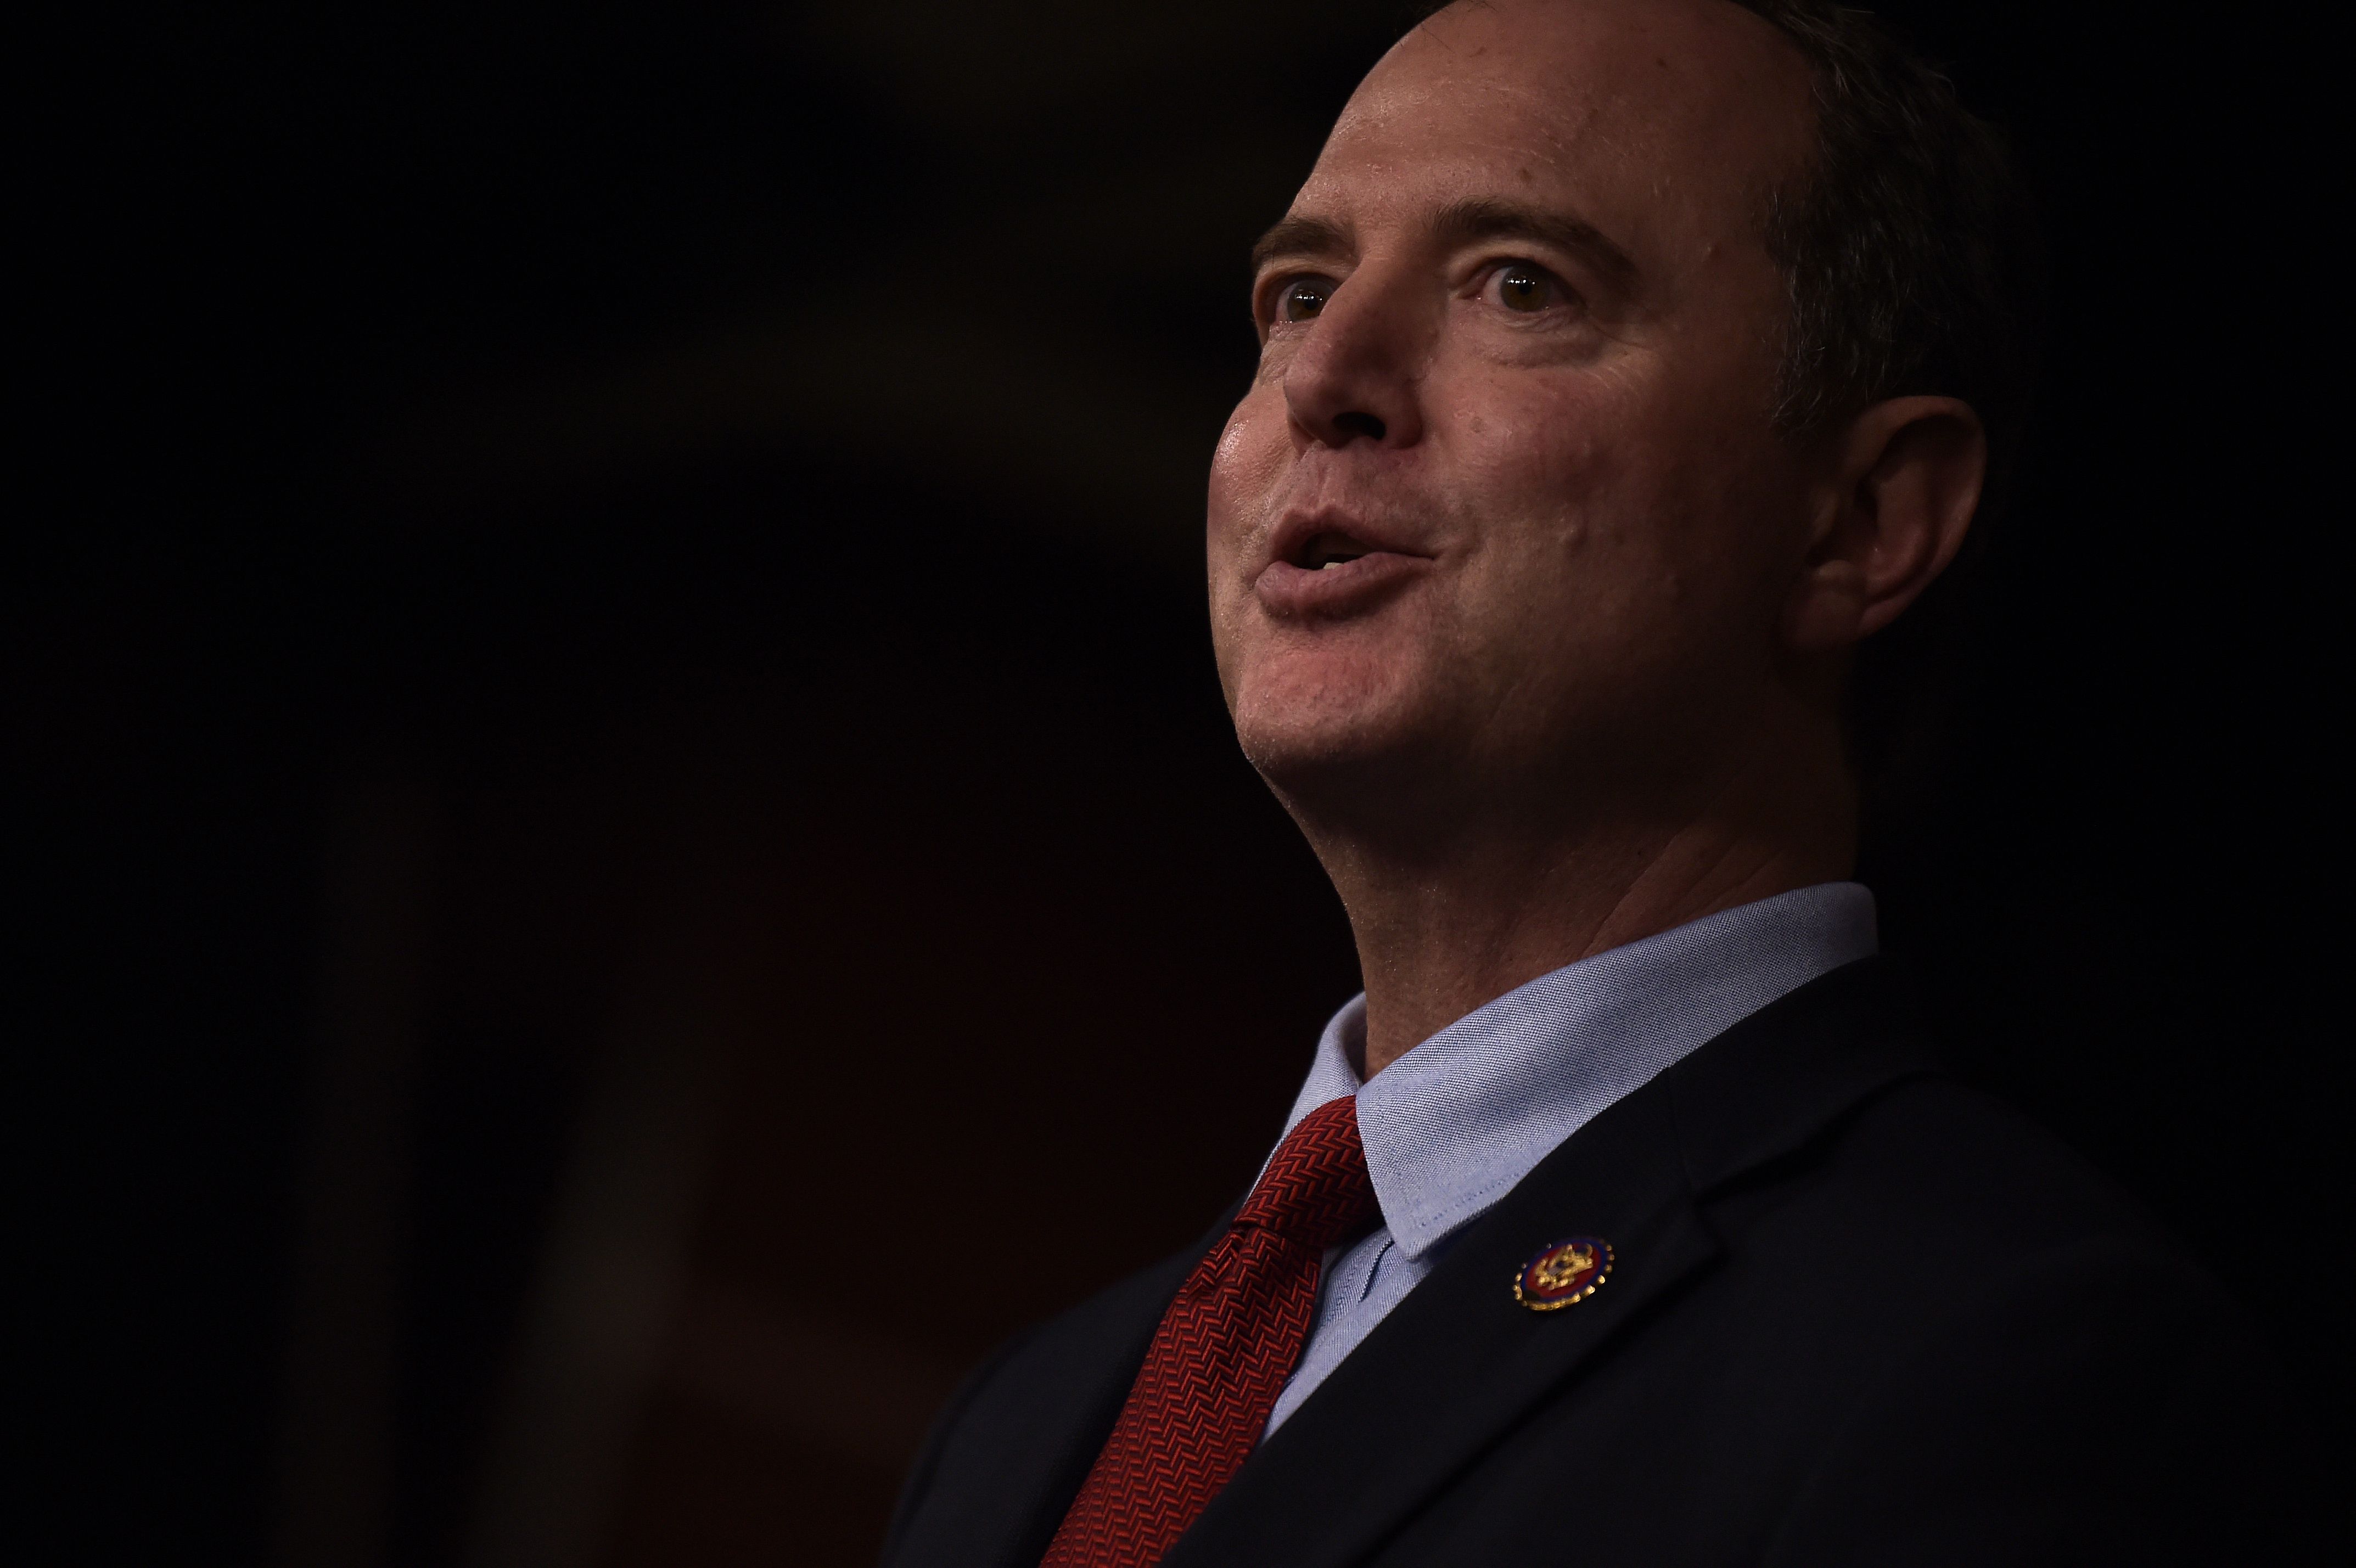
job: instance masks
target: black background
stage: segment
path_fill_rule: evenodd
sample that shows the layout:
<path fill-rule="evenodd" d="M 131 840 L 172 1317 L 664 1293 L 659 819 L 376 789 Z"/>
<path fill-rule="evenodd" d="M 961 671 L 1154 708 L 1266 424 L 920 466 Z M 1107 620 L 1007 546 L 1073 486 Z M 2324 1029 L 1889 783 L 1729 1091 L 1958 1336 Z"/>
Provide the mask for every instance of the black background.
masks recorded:
<path fill-rule="evenodd" d="M 721 996 L 731 1113 L 703 1125 L 687 1268 L 884 1328 L 952 1371 L 1010 1327 L 1183 1240 L 1252 1168 L 1323 1013 L 1355 987 L 1346 933 L 1313 865 L 1233 750 L 1206 656 L 1196 558 L 1202 468 L 1253 358 L 1241 256 L 1304 174 L 1329 118 L 1396 29 L 1379 9 L 1221 3 L 1174 8 L 603 5 L 557 14 L 488 1 L 281 16 L 103 14 L 23 55 L 33 164 L 18 230 L 21 396 L 5 633 L 16 916 L 10 1061 L 29 1199 L 38 1469 L 67 1560 L 288 1561 L 289 1351 L 319 1290 L 369 1295 L 377 1502 L 338 1525 L 354 1562 L 452 1563 L 476 1552 L 489 1432 L 615 1019 Z M 2044 209 L 2056 291 L 2042 411 L 1993 569 L 1948 788 L 1870 851 L 1888 938 L 1938 997 L 1964 1070 L 2028 1105 L 2156 1207 L 2253 1307 L 2344 1443 L 2343 1080 L 2337 927 L 2328 432 L 2304 411 L 2328 364 L 2296 38 L 2188 11 L 1889 6 L 2015 141 Z M 784 1439 L 655 1401 L 639 1411 L 586 1561 L 861 1561 L 890 1486 L 889 1451 L 838 1476 Z M 375 1120 L 379 1251 L 347 1275 L 305 1261 L 335 1049 L 394 997 L 401 1015 Z M 944 1244 L 1014 1280 L 944 1310 L 871 1282 Z"/>

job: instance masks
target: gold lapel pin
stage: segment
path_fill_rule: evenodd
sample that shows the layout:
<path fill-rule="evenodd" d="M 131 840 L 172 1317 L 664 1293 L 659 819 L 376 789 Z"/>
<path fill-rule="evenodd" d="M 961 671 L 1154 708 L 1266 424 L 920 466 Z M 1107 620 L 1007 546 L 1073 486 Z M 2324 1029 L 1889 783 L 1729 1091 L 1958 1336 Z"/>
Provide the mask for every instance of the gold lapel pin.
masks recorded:
<path fill-rule="evenodd" d="M 1515 1285 L 1515 1299 L 1536 1313 L 1558 1310 L 1587 1298 L 1604 1282 L 1613 1265 L 1614 1254 L 1609 1243 L 1597 1236 L 1575 1236 L 1550 1244 L 1527 1261 L 1518 1272 Z"/>

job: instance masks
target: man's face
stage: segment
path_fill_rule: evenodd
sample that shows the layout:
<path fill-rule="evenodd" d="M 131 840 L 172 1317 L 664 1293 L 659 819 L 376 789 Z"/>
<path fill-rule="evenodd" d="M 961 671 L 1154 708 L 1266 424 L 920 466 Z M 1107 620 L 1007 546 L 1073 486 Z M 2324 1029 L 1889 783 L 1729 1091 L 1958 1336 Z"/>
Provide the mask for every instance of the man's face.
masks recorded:
<path fill-rule="evenodd" d="M 1438 792 L 1536 790 L 1553 799 L 1693 771 L 1774 677 L 1780 610 L 1806 542 L 1799 469 L 1770 421 L 1787 295 L 1760 235 L 1767 193 L 1804 166 L 1811 132 L 1804 64 L 1765 23 L 1721 0 L 1498 0 L 1444 12 L 1397 46 L 1355 94 L 1285 221 L 1264 241 L 1253 297 L 1263 345 L 1259 371 L 1220 440 L 1211 477 L 1208 529 L 1211 603 L 1220 674 L 1247 753 L 1287 794 L 1355 788 L 1411 804 Z"/>

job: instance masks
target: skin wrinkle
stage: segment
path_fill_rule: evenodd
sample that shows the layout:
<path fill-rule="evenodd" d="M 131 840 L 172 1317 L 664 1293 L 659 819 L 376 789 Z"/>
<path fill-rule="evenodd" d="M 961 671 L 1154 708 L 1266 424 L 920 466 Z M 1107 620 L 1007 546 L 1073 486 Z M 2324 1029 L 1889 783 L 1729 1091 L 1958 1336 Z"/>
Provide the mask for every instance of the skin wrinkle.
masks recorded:
<path fill-rule="evenodd" d="M 1771 27 L 1721 0 L 1500 0 L 1446 11 L 1400 42 L 1354 95 L 1255 283 L 1264 357 L 1215 453 L 1207 532 L 1215 649 L 1241 743 L 1321 855 L 1353 924 L 1367 988 L 1366 1066 L 1374 1072 L 1459 1016 L 1553 967 L 1738 903 L 1847 874 L 1856 827 L 1837 707 L 1850 645 L 1919 594 L 1962 539 L 1984 459 L 1976 418 L 1950 399 L 1895 400 L 1804 450 L 1772 428 L 1788 290 L 1764 247 L 1761 197 L 1805 165 L 1813 124 L 1805 65 Z M 1333 576 L 1272 554 L 1287 516 L 1365 528 L 1381 548 Z M 1537 262 L 1559 275 L 1536 311 L 1510 309 L 1493 291 L 1498 263 Z M 1580 246 L 1544 243 L 1558 223 L 1589 224 L 1630 261 L 1623 288 Z M 1299 320 L 1275 310 L 1281 279 L 1301 270 L 1329 278 Z M 1537 208 L 1535 234 L 1491 221 L 1507 206 Z"/>

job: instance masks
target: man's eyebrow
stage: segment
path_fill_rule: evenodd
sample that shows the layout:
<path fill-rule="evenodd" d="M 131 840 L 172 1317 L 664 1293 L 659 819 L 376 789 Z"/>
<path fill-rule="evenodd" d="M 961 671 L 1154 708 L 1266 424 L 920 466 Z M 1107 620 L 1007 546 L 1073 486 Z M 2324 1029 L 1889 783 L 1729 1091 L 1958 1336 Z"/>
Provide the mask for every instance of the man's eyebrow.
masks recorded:
<path fill-rule="evenodd" d="M 1272 227 L 1254 244 L 1249 257 L 1255 274 L 1275 258 L 1282 256 L 1314 255 L 1336 255 L 1347 252 L 1351 247 L 1348 234 L 1341 226 L 1327 219 L 1303 217 L 1288 217 Z"/>
<path fill-rule="evenodd" d="M 1434 229 L 1443 242 L 1457 245 L 1484 240 L 1528 239 L 1582 257 L 1615 287 L 1627 291 L 1634 284 L 1639 272 L 1628 253 L 1590 222 L 1571 216 L 1497 198 L 1481 197 L 1459 200 L 1442 210 Z M 1268 230 L 1255 244 L 1250 256 L 1255 273 L 1277 257 L 1340 255 L 1352 250 L 1352 238 L 1341 224 L 1314 217 L 1288 217 Z"/>
<path fill-rule="evenodd" d="M 1443 210 L 1436 228 L 1444 240 L 1459 244 L 1483 240 L 1530 239 L 1581 257 L 1602 274 L 1605 282 L 1623 291 L 1634 285 L 1639 271 L 1627 252 L 1592 224 L 1575 217 L 1494 198 L 1470 198 L 1454 203 Z"/>

